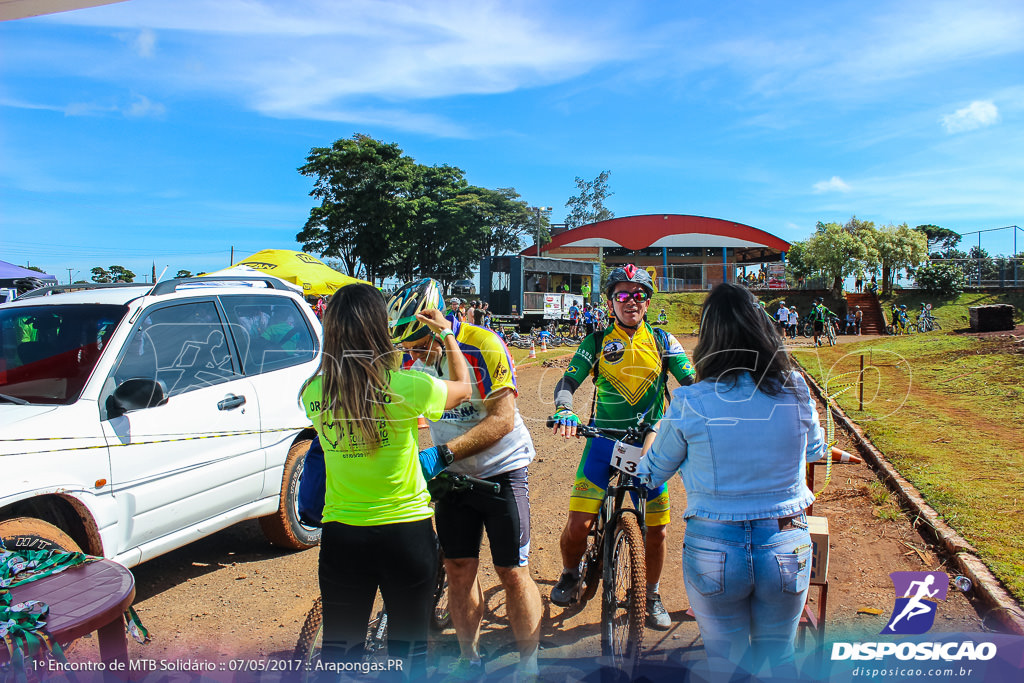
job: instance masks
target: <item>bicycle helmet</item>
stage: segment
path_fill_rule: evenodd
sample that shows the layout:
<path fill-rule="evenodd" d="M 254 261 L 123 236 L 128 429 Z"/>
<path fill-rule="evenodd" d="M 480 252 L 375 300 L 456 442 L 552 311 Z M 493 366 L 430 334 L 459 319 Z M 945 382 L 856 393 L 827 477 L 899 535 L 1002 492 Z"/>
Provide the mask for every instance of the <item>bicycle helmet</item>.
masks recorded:
<path fill-rule="evenodd" d="M 648 294 L 653 296 L 654 291 L 653 284 L 650 274 L 645 270 L 639 268 L 632 264 L 628 264 L 612 271 L 607 280 L 604 292 L 607 299 L 611 299 L 615 286 L 621 282 L 632 282 L 638 284 L 646 290 Z"/>
<path fill-rule="evenodd" d="M 440 286 L 434 279 L 424 278 L 401 286 L 388 302 L 387 309 L 391 339 L 393 343 L 418 340 L 429 332 L 429 328 L 415 317 L 417 313 L 432 309 L 444 310 L 444 303 Z"/>

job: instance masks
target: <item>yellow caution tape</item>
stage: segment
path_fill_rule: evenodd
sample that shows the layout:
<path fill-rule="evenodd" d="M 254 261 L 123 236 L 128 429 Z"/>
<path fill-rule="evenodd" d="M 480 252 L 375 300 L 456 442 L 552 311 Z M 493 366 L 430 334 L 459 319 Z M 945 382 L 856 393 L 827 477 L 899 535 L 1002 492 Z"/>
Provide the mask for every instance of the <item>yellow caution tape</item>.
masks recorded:
<path fill-rule="evenodd" d="M 135 441 L 127 443 L 107 443 L 84 446 L 74 446 L 52 449 L 0 454 L 0 457 L 67 452 L 71 451 L 146 445 L 238 436 L 256 434 L 266 434 L 280 432 L 300 431 L 308 426 L 292 427 L 263 430 L 246 430 L 202 433 L 174 438 L 158 439 Z M 82 439 L 93 439 L 102 437 L 53 437 L 52 441 L 77 438 Z M 48 440 L 44 438 L 31 439 L 35 441 Z M 158 436 L 169 436 L 167 435 L 154 435 Z M 28 442 L 30 439 L 23 439 Z"/>

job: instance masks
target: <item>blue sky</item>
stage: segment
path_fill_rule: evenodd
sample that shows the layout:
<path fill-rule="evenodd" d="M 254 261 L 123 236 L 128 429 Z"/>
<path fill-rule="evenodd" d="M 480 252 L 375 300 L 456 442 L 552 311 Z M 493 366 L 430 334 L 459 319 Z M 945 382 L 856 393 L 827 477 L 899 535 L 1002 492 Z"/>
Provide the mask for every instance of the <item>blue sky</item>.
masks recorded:
<path fill-rule="evenodd" d="M 86 278 L 92 266 L 125 265 L 136 272 L 216 269 L 263 248 L 299 248 L 294 239 L 313 205 L 310 180 L 295 172 L 311 149 L 360 132 L 399 145 L 420 163 L 459 165 L 473 185 L 516 188 L 529 204 L 554 206 L 553 221 L 561 221 L 577 175 L 589 179 L 609 169 L 614 214 L 675 213 L 703 215 L 751 224 L 791 241 L 808 237 L 817 220 L 845 222 L 852 215 L 879 223 L 933 223 L 962 232 L 1024 223 L 1024 4 L 1017 2 L 721 2 L 559 2 L 276 0 L 133 0 L 0 25 L 0 260 L 40 266 L 61 278 Z M 987 233 L 982 244 L 993 254 L 1024 248 L 1024 230 Z"/>

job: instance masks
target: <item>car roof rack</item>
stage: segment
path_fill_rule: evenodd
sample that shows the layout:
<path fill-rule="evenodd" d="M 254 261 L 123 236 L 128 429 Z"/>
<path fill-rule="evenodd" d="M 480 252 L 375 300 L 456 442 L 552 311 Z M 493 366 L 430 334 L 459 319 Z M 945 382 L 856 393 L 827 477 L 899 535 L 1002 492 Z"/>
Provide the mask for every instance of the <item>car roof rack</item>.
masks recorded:
<path fill-rule="evenodd" d="M 22 300 L 30 298 L 35 298 L 57 293 L 96 289 L 131 287 L 152 287 L 153 285 L 149 283 L 137 283 L 133 282 L 129 283 L 119 282 L 121 283 L 81 283 L 64 285 L 60 284 L 48 285 L 43 286 L 18 295 L 14 300 Z"/>
<path fill-rule="evenodd" d="M 244 282 L 248 283 L 259 282 L 265 283 L 267 288 L 282 290 L 291 292 L 295 291 L 284 282 L 276 277 L 256 275 L 250 276 L 220 276 L 213 275 L 197 277 L 178 278 L 160 282 L 155 285 L 150 293 L 152 295 L 159 295 L 173 293 L 182 285 L 191 283 L 206 284 L 211 284 L 219 282 Z"/>

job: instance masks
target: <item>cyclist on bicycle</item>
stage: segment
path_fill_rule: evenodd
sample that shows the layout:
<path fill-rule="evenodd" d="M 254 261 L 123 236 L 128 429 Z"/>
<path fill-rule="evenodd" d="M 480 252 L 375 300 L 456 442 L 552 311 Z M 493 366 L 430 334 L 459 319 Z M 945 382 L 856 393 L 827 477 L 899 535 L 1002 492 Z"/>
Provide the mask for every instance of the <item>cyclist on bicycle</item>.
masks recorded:
<path fill-rule="evenodd" d="M 811 318 L 814 328 L 814 342 L 815 346 L 821 346 L 820 337 L 825 331 L 825 324 L 829 322 L 829 316 L 837 315 L 823 305 L 823 297 L 817 297 L 814 302 L 811 312 Z"/>
<path fill-rule="evenodd" d="M 573 337 L 579 336 L 579 321 L 581 313 L 579 308 L 574 301 L 568 309 L 569 327 L 569 335 Z"/>
<path fill-rule="evenodd" d="M 640 423 L 655 424 L 664 413 L 667 376 L 670 372 L 683 386 L 693 383 L 694 370 L 681 346 L 672 335 L 643 321 L 654 289 L 650 275 L 632 264 L 612 271 L 605 289 L 612 324 L 584 339 L 555 389 L 555 433 L 574 437 L 579 420 L 572 407 L 572 395 L 592 372 L 596 389 L 593 422 L 597 427 L 623 429 Z M 609 482 L 613 441 L 597 438 L 587 441 L 577 472 L 570 499 L 568 519 L 560 540 L 563 571 L 551 594 L 551 602 L 563 606 L 569 605 L 580 579 L 578 567 L 586 547 L 587 537 Z M 659 582 L 664 560 L 669 510 L 668 487 L 662 486 L 649 492 L 646 511 L 647 624 L 662 631 L 672 624 L 659 596 Z"/>
<path fill-rule="evenodd" d="M 486 528 L 495 570 L 505 590 L 509 621 L 520 651 L 519 673 L 524 676 L 536 676 L 542 599 L 528 569 L 530 535 L 527 467 L 535 455 L 534 445 L 516 405 L 517 387 L 513 362 L 506 347 L 493 331 L 456 321 L 451 325 L 458 345 L 470 365 L 472 398 L 435 419 L 426 415 L 434 447 L 420 453 L 427 480 L 445 470 L 500 483 L 500 493 L 478 490 L 449 493 L 435 502 L 435 523 L 449 581 L 449 605 L 462 654 L 451 670 L 451 680 L 474 680 L 485 676 L 479 650 L 479 635 L 483 612 L 477 575 L 482 534 Z M 431 308 L 440 296 L 439 284 L 433 280 L 425 279 L 402 286 L 387 305 L 393 323 L 392 338 L 405 351 L 402 367 L 418 369 L 445 380 L 450 372 L 446 350 L 414 314 L 423 308 Z"/>

